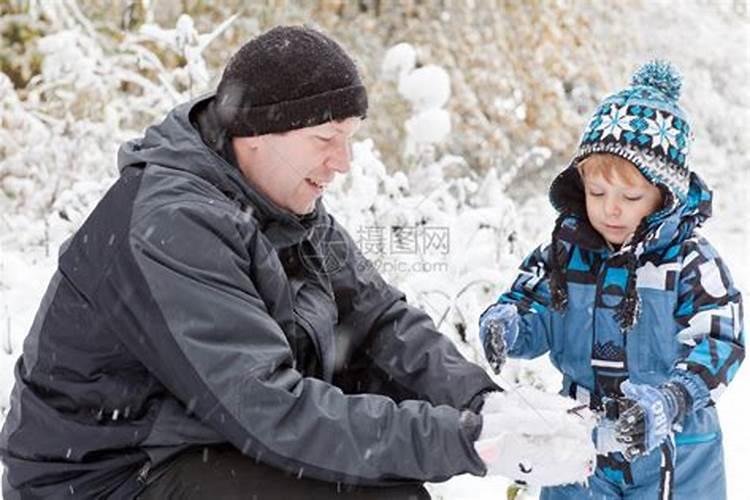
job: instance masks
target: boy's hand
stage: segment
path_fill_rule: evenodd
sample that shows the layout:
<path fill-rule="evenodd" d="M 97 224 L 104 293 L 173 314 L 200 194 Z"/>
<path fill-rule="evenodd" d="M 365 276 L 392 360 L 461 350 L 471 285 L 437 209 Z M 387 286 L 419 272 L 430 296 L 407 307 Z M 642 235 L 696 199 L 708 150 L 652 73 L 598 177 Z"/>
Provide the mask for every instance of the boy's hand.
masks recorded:
<path fill-rule="evenodd" d="M 486 465 L 490 475 L 501 475 L 513 480 L 536 486 L 549 486 L 584 481 L 593 472 L 596 453 L 591 437 L 596 418 L 589 410 L 578 405 L 576 401 L 528 387 L 508 391 L 492 393 L 487 397 L 482 411 L 483 425 L 479 439 L 475 442 L 475 449 Z"/>
<path fill-rule="evenodd" d="M 685 414 L 688 406 L 688 395 L 686 389 L 679 383 L 668 383 L 658 388 L 648 385 L 633 384 L 628 379 L 620 386 L 625 397 L 633 401 L 634 405 L 621 414 L 615 425 L 616 440 L 625 445 L 624 456 L 629 462 L 641 455 L 648 453 L 658 446 L 671 434 L 673 424 L 681 420 Z"/>
<path fill-rule="evenodd" d="M 479 335 L 488 363 L 495 373 L 500 373 L 507 358 L 507 349 L 513 345 L 518 334 L 519 324 L 519 317 L 515 306 L 508 304 L 496 304 L 488 309 L 480 318 Z"/>

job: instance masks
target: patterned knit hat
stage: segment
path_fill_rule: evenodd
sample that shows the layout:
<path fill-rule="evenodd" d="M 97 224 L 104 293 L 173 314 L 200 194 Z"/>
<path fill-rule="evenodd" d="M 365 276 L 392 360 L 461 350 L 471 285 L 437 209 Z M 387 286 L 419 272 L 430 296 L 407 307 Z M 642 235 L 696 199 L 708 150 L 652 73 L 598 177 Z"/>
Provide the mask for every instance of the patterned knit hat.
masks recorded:
<path fill-rule="evenodd" d="M 688 151 L 692 136 L 686 115 L 677 102 L 680 94 L 681 77 L 670 63 L 665 61 L 652 61 L 639 68 L 631 78 L 631 86 L 603 100 L 588 123 L 572 163 L 576 165 L 587 156 L 597 152 L 615 154 L 633 163 L 648 180 L 656 185 L 663 185 L 681 202 L 685 202 L 688 194 L 690 177 L 687 159 Z"/>
<path fill-rule="evenodd" d="M 252 136 L 288 131 L 352 117 L 365 117 L 367 109 L 367 95 L 354 62 L 339 44 L 321 32 L 303 26 L 279 26 L 247 42 L 232 58 L 225 69 L 216 93 L 216 105 L 220 120 L 230 136 Z"/>

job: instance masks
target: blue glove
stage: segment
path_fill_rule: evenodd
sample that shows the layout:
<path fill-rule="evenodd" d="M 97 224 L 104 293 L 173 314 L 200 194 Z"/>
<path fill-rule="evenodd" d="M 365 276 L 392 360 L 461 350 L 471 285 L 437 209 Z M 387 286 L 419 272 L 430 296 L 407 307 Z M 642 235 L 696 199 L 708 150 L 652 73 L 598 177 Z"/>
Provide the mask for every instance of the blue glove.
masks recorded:
<path fill-rule="evenodd" d="M 519 317 L 516 307 L 510 304 L 495 304 L 486 310 L 480 318 L 479 335 L 488 363 L 495 373 L 500 373 L 507 357 L 507 349 L 512 346 L 518 336 L 519 326 Z"/>
<path fill-rule="evenodd" d="M 676 382 L 667 383 L 657 388 L 646 384 L 634 384 L 627 380 L 621 384 L 621 389 L 625 398 L 629 399 L 635 404 L 622 413 L 615 424 L 615 432 L 616 440 L 625 445 L 624 457 L 630 462 L 637 457 L 648 453 L 660 445 L 671 434 L 673 425 L 681 421 L 690 406 L 689 395 L 684 386 Z"/>

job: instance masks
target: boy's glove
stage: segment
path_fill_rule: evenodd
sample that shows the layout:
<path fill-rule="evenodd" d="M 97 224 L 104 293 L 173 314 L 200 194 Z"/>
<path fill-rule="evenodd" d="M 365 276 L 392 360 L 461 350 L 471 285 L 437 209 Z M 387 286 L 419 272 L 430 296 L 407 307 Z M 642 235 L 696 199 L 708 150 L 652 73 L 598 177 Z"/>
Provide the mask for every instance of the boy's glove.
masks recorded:
<path fill-rule="evenodd" d="M 682 384 L 675 382 L 665 384 L 657 388 L 646 384 L 634 384 L 627 380 L 620 385 L 625 398 L 632 400 L 635 404 L 620 415 L 615 425 L 616 440 L 625 445 L 624 457 L 629 461 L 641 455 L 648 453 L 661 444 L 670 434 L 675 423 L 680 422 L 685 415 L 690 404 L 688 392 Z"/>
<path fill-rule="evenodd" d="M 492 393 L 487 397 L 482 411 L 483 423 L 481 434 L 475 444 L 476 451 L 486 464 L 489 475 L 501 475 L 516 481 L 536 486 L 550 486 L 584 481 L 592 474 L 596 458 L 596 452 L 591 437 L 596 418 L 587 408 L 579 406 L 576 401 L 528 387 L 508 391 Z"/>
<path fill-rule="evenodd" d="M 479 335 L 486 357 L 490 366 L 496 374 L 501 372 L 507 358 L 507 349 L 513 345 L 518 334 L 519 326 L 519 318 L 516 307 L 510 304 L 495 304 L 485 311 L 480 318 Z"/>
<path fill-rule="evenodd" d="M 621 415 L 627 410 L 637 404 L 629 399 L 604 397 L 602 399 L 603 407 L 600 411 L 599 418 L 594 434 L 594 439 L 598 453 L 601 455 L 605 455 L 616 452 L 625 453 L 627 445 L 622 443 L 617 439 L 619 435 L 616 430 L 616 420 L 608 417 L 615 411 L 617 415 Z"/>

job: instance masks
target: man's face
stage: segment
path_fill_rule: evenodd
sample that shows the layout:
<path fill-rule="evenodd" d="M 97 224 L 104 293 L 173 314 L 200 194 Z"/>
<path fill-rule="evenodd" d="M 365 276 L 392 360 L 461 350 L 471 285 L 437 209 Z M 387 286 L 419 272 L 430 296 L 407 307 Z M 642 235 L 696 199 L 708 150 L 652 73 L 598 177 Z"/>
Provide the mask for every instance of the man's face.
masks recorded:
<path fill-rule="evenodd" d="M 643 218 L 657 210 L 662 204 L 661 192 L 643 176 L 639 174 L 639 182 L 633 183 L 626 183 L 616 176 L 608 181 L 603 175 L 597 173 L 587 174 L 584 179 L 586 210 L 590 223 L 608 242 L 619 245 L 628 240 L 635 231 Z"/>
<path fill-rule="evenodd" d="M 310 213 L 314 209 L 316 200 L 322 195 L 328 185 L 338 173 L 345 173 L 349 171 L 351 158 L 350 147 L 351 138 L 361 125 L 361 118 L 352 117 L 342 121 L 328 123 L 277 134 L 269 134 L 253 137 L 238 137 L 233 139 L 234 150 L 241 169 L 247 180 L 278 206 L 298 215 Z"/>

